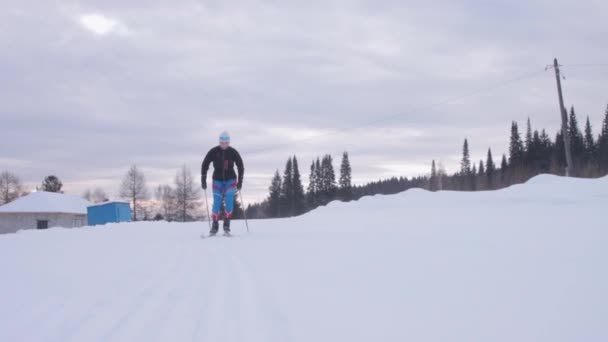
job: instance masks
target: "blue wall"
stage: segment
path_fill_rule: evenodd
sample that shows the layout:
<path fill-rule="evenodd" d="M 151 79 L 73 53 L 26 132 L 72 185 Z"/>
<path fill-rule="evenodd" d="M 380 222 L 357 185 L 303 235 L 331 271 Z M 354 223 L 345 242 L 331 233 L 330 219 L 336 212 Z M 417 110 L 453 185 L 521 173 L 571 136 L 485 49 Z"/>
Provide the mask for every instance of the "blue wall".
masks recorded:
<path fill-rule="evenodd" d="M 123 222 L 127 222 L 131 220 L 131 214 L 132 214 L 130 206 L 128 203 L 120 202 L 108 202 L 103 204 L 92 206 L 87 208 L 88 218 L 88 225 L 99 225 L 108 223 Z"/>

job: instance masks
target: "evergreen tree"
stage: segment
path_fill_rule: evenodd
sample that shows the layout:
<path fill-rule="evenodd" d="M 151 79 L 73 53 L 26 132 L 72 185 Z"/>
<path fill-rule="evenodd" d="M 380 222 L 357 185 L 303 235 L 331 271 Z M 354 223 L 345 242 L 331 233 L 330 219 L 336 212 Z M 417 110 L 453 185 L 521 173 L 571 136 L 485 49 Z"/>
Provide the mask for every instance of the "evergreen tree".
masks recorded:
<path fill-rule="evenodd" d="M 469 152 L 468 140 L 465 138 L 463 146 L 463 154 L 461 162 L 461 171 L 460 171 L 463 176 L 470 175 L 471 171 L 470 153 Z"/>
<path fill-rule="evenodd" d="M 352 171 L 351 166 L 349 160 L 348 152 L 344 152 L 342 158 L 339 183 L 340 191 L 341 196 L 343 201 L 348 201 L 352 200 Z"/>
<path fill-rule="evenodd" d="M 501 163 L 500 176 L 501 186 L 506 186 L 507 184 L 507 176 L 508 168 L 507 159 L 505 154 L 503 154 L 502 157 Z"/>
<path fill-rule="evenodd" d="M 608 139 L 608 104 L 607 107 L 605 111 L 605 114 L 604 119 L 602 125 L 601 134 L 604 138 Z"/>
<path fill-rule="evenodd" d="M 63 185 L 59 178 L 53 175 L 50 175 L 45 178 L 41 186 L 40 190 L 45 192 L 62 193 L 61 189 Z"/>
<path fill-rule="evenodd" d="M 308 208 L 313 209 L 318 205 L 317 200 L 317 192 L 318 194 L 317 185 L 317 171 L 315 167 L 316 164 L 314 159 L 311 164 L 310 169 L 309 182 L 307 190 L 307 202 Z"/>
<path fill-rule="evenodd" d="M 326 204 L 333 200 L 335 197 L 337 189 L 335 173 L 333 166 L 333 160 L 330 154 L 324 156 L 321 162 L 321 175 L 322 185 L 321 189 L 322 197 L 322 203 Z"/>
<path fill-rule="evenodd" d="M 303 214 L 306 210 L 306 199 L 304 190 L 301 179 L 301 175 L 299 169 L 298 162 L 296 156 L 293 156 L 292 163 L 292 184 L 293 188 L 292 200 L 293 202 L 291 206 L 293 209 L 293 214 L 297 216 Z"/>
<path fill-rule="evenodd" d="M 327 155 L 327 162 L 328 188 L 331 200 L 332 199 L 333 200 L 337 192 L 338 187 L 336 181 L 336 176 L 333 165 L 333 159 L 331 155 Z"/>
<path fill-rule="evenodd" d="M 282 182 L 279 170 L 276 171 L 269 188 L 269 195 L 268 200 L 267 215 L 272 218 L 281 217 L 281 200 L 282 186 Z"/>
<path fill-rule="evenodd" d="M 322 203 L 322 198 L 324 195 L 324 190 L 325 192 L 324 186 L 325 184 L 323 178 L 324 176 L 322 171 L 321 162 L 319 157 L 318 156 L 315 162 L 315 177 L 316 185 L 315 187 L 316 191 L 315 196 L 316 200 L 315 201 L 317 205 L 321 205 Z"/>
<path fill-rule="evenodd" d="M 548 134 L 546 132 L 544 128 L 540 136 L 541 144 L 541 146 L 546 149 L 551 147 L 552 143 L 550 138 Z"/>
<path fill-rule="evenodd" d="M 480 160 L 478 169 L 477 170 L 476 182 L 475 182 L 477 191 L 478 190 L 484 190 L 486 186 L 486 181 L 485 177 L 486 175 L 483 160 Z"/>
<path fill-rule="evenodd" d="M 487 188 L 491 190 L 494 189 L 494 180 L 495 166 L 490 147 L 488 150 L 486 162 L 486 182 Z"/>
<path fill-rule="evenodd" d="M 510 143 L 509 148 L 509 164 L 513 167 L 519 167 L 523 164 L 524 148 L 520 135 L 518 131 L 518 126 L 516 122 L 512 122 L 511 131 Z"/>
<path fill-rule="evenodd" d="M 437 176 L 437 188 L 439 191 L 443 190 L 448 176 L 446 171 L 445 168 L 441 162 L 438 163 Z"/>
<path fill-rule="evenodd" d="M 431 175 L 429 181 L 429 190 L 432 191 L 437 191 L 438 189 L 438 177 L 437 170 L 435 162 L 435 160 L 432 161 L 431 171 Z"/>
<path fill-rule="evenodd" d="M 544 173 L 548 173 L 550 170 L 551 161 L 553 152 L 553 144 L 551 141 L 551 139 L 544 129 L 543 129 L 540 135 L 540 139 L 539 150 L 538 152 L 540 156 L 540 163 L 539 161 L 540 168 L 540 172 Z"/>
<path fill-rule="evenodd" d="M 528 168 L 532 170 L 529 176 L 534 176 L 541 172 L 543 168 L 542 165 L 543 164 L 542 157 L 542 142 L 538 130 L 535 130 L 533 136 L 532 141 L 529 148 L 527 152 L 528 164 Z"/>
<path fill-rule="evenodd" d="M 560 175 L 565 175 L 565 170 L 567 163 L 565 155 L 565 143 L 561 128 L 556 134 L 554 147 L 553 148 L 552 164 L 551 168 L 551 172 Z"/>
<path fill-rule="evenodd" d="M 294 215 L 293 200 L 293 175 L 292 160 L 293 159 L 289 158 L 286 164 L 283 177 L 281 192 L 281 211 L 282 217 L 290 217 Z"/>
<path fill-rule="evenodd" d="M 608 173 L 608 106 L 607 106 L 604 119 L 602 125 L 601 133 L 598 142 L 598 158 L 601 169 L 603 174 Z"/>
<path fill-rule="evenodd" d="M 477 189 L 477 185 L 476 181 L 477 175 L 477 167 L 474 163 L 473 165 L 470 176 L 469 177 L 469 182 L 470 186 L 469 190 L 474 191 L 478 190 Z"/>
<path fill-rule="evenodd" d="M 461 163 L 460 177 L 461 179 L 461 189 L 467 191 L 472 190 L 472 173 L 469 150 L 468 139 L 465 138 L 463 146 L 463 153 Z"/>
<path fill-rule="evenodd" d="M 516 183 L 524 181 L 526 177 L 525 162 L 525 152 L 524 145 L 521 139 L 521 137 L 518 131 L 518 125 L 516 122 L 512 122 L 509 150 L 509 167 L 507 173 L 509 182 Z"/>
<path fill-rule="evenodd" d="M 525 140 L 525 151 L 529 154 L 530 152 L 533 140 L 531 124 L 530 118 L 528 118 L 527 121 L 527 126 Z"/>
<path fill-rule="evenodd" d="M 583 161 L 585 153 L 584 142 L 582 133 L 579 127 L 577 117 L 573 106 L 571 108 L 569 119 L 568 133 L 570 138 L 570 144 L 573 162 L 574 170 L 575 174 L 579 173 L 580 165 Z"/>
<path fill-rule="evenodd" d="M 595 159 L 596 149 L 596 145 L 592 131 L 592 127 L 590 123 L 589 117 L 587 116 L 586 124 L 585 126 L 584 141 L 584 145 L 586 157 L 586 159 L 589 163 Z"/>

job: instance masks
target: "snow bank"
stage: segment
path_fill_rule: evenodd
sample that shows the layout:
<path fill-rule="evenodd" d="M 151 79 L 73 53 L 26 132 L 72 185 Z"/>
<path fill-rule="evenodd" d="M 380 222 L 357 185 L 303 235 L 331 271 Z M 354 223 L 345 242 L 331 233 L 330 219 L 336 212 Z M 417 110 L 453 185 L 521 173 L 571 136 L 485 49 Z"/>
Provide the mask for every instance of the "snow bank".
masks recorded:
<path fill-rule="evenodd" d="M 246 234 L 243 222 L 234 222 L 235 238 L 199 238 L 199 234 L 208 229 L 207 223 L 131 223 L 77 230 L 24 231 L 0 237 L 0 268 L 4 277 L 0 284 L 0 341 L 17 341 L 316 341 L 608 341 L 608 247 L 608 229 L 604 212 L 608 201 L 608 178 L 589 180 L 541 176 L 525 184 L 500 191 L 471 193 L 410 191 L 398 195 L 369 197 L 355 203 L 334 203 L 299 218 L 251 221 L 252 234 Z"/>

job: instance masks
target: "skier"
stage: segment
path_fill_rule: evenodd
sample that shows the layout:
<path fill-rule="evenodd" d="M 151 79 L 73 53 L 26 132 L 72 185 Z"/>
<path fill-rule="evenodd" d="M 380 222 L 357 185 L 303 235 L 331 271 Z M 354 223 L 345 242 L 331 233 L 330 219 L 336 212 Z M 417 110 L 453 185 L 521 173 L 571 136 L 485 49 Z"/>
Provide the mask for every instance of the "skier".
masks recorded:
<path fill-rule="evenodd" d="M 213 192 L 213 203 L 212 216 L 213 222 L 210 235 L 215 235 L 219 229 L 220 212 L 222 205 L 222 199 L 225 199 L 224 221 L 223 228 L 226 235 L 230 235 L 230 221 L 233 214 L 235 191 L 241 189 L 243 184 L 244 168 L 242 159 L 238 151 L 230 146 L 230 135 L 225 131 L 219 136 L 219 145 L 211 149 L 207 154 L 202 164 L 201 173 L 201 181 L 203 190 L 207 190 L 207 184 L 206 179 L 210 164 L 213 163 L 214 170 L 212 178 Z M 234 168 L 235 163 L 238 170 L 238 181 Z"/>

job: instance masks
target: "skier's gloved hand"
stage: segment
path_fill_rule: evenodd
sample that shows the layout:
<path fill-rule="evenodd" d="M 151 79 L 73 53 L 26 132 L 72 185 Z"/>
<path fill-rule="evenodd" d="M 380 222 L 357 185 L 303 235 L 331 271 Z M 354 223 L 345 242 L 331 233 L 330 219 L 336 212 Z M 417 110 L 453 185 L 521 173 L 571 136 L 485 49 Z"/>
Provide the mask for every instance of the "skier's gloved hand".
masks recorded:
<path fill-rule="evenodd" d="M 241 190 L 242 186 L 242 180 L 239 180 L 237 184 L 237 189 L 240 190 Z"/>
<path fill-rule="evenodd" d="M 205 190 L 207 189 L 206 179 L 204 178 L 202 178 L 201 181 L 202 189 Z"/>

